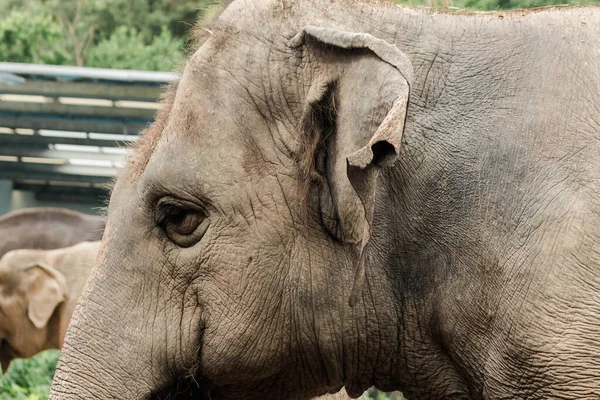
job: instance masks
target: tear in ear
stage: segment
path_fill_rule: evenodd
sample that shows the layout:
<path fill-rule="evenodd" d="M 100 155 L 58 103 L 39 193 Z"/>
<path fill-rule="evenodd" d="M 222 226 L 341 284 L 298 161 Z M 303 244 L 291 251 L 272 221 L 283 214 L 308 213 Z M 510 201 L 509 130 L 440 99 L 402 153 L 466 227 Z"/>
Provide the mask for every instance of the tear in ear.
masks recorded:
<path fill-rule="evenodd" d="M 352 247 L 356 262 L 355 278 L 350 298 L 350 305 L 356 304 L 365 276 L 366 247 L 371 237 L 374 206 L 378 175 L 381 168 L 392 166 L 398 155 L 404 126 L 412 76 L 412 66 L 407 56 L 394 45 L 368 34 L 346 32 L 332 29 L 307 26 L 289 42 L 289 46 L 308 54 L 311 61 L 315 66 L 315 79 L 309 91 L 303 121 L 308 140 L 312 145 L 306 147 L 316 153 L 316 169 L 323 179 L 320 191 L 320 205 L 324 226 L 332 235 Z"/>
<path fill-rule="evenodd" d="M 64 276 L 54 268 L 48 265 L 40 263 L 36 263 L 26 268 L 26 294 L 28 302 L 28 317 L 35 327 L 39 329 L 45 327 L 53 314 L 57 306 L 68 298 L 68 291 Z"/>

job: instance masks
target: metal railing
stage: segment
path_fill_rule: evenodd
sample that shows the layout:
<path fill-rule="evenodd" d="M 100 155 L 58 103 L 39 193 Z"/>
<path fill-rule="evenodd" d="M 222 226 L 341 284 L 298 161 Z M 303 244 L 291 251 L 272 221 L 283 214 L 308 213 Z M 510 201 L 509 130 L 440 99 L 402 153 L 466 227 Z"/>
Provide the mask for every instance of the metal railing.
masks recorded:
<path fill-rule="evenodd" d="M 178 75 L 170 73 L 9 63 L 0 63 L 0 179 L 11 179 L 16 189 L 21 187 L 46 189 L 60 187 L 97 188 L 111 180 L 126 151 L 122 149 L 123 144 L 136 139 L 140 131 L 147 127 L 159 107 L 157 100 L 165 85 L 177 79 Z"/>

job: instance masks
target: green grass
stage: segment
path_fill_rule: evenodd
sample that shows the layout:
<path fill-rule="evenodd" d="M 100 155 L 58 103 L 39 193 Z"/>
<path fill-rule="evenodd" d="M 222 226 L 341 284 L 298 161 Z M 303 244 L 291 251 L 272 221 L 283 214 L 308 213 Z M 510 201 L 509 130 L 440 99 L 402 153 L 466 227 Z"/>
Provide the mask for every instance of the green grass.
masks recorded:
<path fill-rule="evenodd" d="M 6 374 L 0 378 L 0 400 L 44 400 L 48 398 L 52 379 L 58 359 L 59 352 L 56 350 L 50 350 L 41 353 L 34 357 L 29 359 L 19 359 L 12 362 Z"/>

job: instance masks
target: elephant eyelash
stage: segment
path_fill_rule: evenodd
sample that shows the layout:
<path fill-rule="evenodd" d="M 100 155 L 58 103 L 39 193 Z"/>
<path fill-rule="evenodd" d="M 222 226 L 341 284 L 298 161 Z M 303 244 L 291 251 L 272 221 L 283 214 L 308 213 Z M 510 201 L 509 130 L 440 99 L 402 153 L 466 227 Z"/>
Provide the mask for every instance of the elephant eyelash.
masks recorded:
<path fill-rule="evenodd" d="M 185 217 L 185 213 L 193 212 L 202 214 L 204 217 L 208 216 L 208 208 L 204 205 L 205 201 L 192 201 L 166 196 L 157 201 L 154 206 L 156 223 L 159 225 L 169 220 L 173 221 Z"/>
<path fill-rule="evenodd" d="M 177 226 L 183 224 L 192 214 L 200 221 L 206 218 L 207 216 L 205 212 L 196 208 L 186 207 L 182 207 L 178 205 L 167 204 L 158 208 L 156 220 L 157 225 L 166 231 L 171 226 Z"/>
<path fill-rule="evenodd" d="M 162 226 L 166 224 L 167 222 L 176 224 L 182 222 L 185 218 L 189 211 L 187 209 L 174 205 L 165 205 L 160 207 L 158 211 L 157 221 L 157 225 Z"/>

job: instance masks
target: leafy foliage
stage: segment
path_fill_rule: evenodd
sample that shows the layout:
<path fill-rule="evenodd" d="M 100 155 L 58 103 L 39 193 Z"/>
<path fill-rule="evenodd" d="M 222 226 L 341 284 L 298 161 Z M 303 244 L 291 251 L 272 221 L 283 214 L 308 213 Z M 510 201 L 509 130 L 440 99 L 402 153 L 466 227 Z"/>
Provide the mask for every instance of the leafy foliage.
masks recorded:
<path fill-rule="evenodd" d="M 105 67 L 150 70 L 171 70 L 184 56 L 186 39 L 191 27 L 217 4 L 217 0 L 137 0 L 0 0 L 0 10 L 11 10 L 11 13 L 0 13 L 0 61 Z"/>
<path fill-rule="evenodd" d="M 153 37 L 161 34 L 165 28 L 169 30 L 172 36 L 178 38 L 185 38 L 191 28 L 197 20 L 202 18 L 209 9 L 217 4 L 216 0 L 198 0 L 194 1 L 176 0 L 149 0 L 141 1 L 119 0 L 100 0 L 97 6 L 97 17 L 99 34 L 104 39 L 108 38 L 115 29 L 120 26 L 134 27 L 142 36 L 145 42 L 149 43 Z"/>
<path fill-rule="evenodd" d="M 133 28 L 119 26 L 109 38 L 101 41 L 91 49 L 86 64 L 91 67 L 114 68 L 161 71 L 170 69 L 183 58 L 183 39 L 172 38 L 171 32 L 164 27 L 160 35 L 154 37 L 150 44 L 146 44 L 142 33 Z"/>
<path fill-rule="evenodd" d="M 12 362 L 7 372 L 4 376 L 0 376 L 0 400 L 7 400 L 11 399 L 20 400 L 42 400 L 48 398 L 51 384 L 59 354 L 57 350 L 49 350 L 29 359 L 17 359 Z"/>
<path fill-rule="evenodd" d="M 61 41 L 61 30 L 59 26 L 50 16 L 38 15 L 32 16 L 20 10 L 14 10 L 0 21 L 0 61 L 53 64 L 68 64 L 72 62 L 70 57 Z"/>

